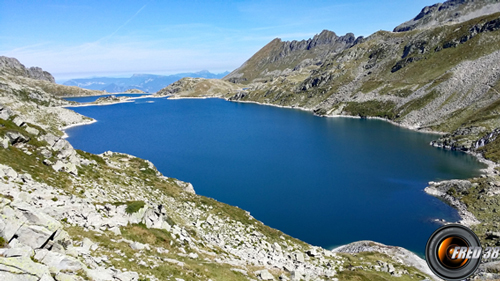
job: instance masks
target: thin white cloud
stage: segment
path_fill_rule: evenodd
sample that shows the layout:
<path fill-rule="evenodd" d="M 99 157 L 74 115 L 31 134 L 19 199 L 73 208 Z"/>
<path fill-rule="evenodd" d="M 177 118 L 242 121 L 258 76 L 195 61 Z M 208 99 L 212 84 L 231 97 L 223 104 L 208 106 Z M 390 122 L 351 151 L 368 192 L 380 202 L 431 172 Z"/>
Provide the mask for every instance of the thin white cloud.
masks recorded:
<path fill-rule="evenodd" d="M 146 3 L 144 6 L 143 6 L 131 17 L 123 24 L 117 28 L 114 32 L 109 35 L 102 38 L 98 40 L 98 41 L 110 39 L 112 37 L 120 30 L 124 27 L 138 15 L 147 5 Z"/>

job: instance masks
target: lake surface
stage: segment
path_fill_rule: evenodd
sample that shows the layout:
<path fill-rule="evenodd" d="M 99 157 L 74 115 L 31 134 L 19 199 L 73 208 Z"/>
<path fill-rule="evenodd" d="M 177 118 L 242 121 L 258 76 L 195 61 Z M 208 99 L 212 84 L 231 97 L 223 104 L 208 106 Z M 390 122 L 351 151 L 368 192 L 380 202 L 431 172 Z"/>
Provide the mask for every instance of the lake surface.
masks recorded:
<path fill-rule="evenodd" d="M 304 111 L 243 103 L 233 103 L 218 99 L 191 99 L 175 100 L 146 98 L 135 102 L 103 106 L 76 107 L 72 109 L 99 121 L 90 125 L 67 129 L 68 139 L 75 148 L 94 153 L 101 153 L 108 150 L 131 154 L 152 161 L 164 175 L 192 183 L 197 193 L 248 210 L 257 219 L 292 236 L 312 244 L 328 248 L 360 240 L 372 240 L 391 245 L 402 246 L 423 256 L 427 239 L 440 226 L 432 221 L 437 218 L 453 221 L 460 219 L 455 210 L 423 191 L 429 181 L 477 176 L 483 165 L 470 155 L 431 147 L 428 143 L 439 136 L 411 131 L 380 120 L 347 118 L 321 118 Z"/>

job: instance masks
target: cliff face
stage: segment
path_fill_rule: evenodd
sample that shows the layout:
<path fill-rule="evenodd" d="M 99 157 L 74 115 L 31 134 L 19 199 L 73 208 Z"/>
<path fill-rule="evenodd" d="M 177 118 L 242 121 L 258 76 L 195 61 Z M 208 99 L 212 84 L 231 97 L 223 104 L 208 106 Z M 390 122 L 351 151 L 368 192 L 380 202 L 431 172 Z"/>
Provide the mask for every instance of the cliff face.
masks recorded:
<path fill-rule="evenodd" d="M 48 72 L 43 70 L 39 67 L 33 67 L 27 68 L 16 59 L 3 56 L 0 56 L 0 73 L 8 74 L 17 76 L 21 76 L 34 79 L 47 81 L 52 83 L 56 83 L 54 77 Z"/>
<path fill-rule="evenodd" d="M 464 22 L 475 18 L 500 12 L 500 1 L 496 0 L 448 0 L 448 1 L 423 8 L 421 12 L 413 19 L 398 26 L 394 29 L 394 32 L 401 32 L 420 29 L 430 28 L 445 24 L 454 24 Z"/>

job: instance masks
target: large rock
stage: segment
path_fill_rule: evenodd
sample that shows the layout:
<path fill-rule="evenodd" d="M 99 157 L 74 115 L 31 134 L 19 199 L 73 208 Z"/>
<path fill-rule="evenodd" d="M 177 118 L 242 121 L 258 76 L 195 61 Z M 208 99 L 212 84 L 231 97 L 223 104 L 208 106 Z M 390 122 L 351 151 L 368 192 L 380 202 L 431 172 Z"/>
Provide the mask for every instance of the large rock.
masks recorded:
<path fill-rule="evenodd" d="M 13 145 L 17 143 L 25 143 L 29 141 L 30 139 L 30 138 L 18 132 L 7 132 L 6 135 L 8 138 L 10 143 Z"/>
<path fill-rule="evenodd" d="M 3 256 L 6 257 L 32 257 L 34 254 L 34 252 L 32 248 L 28 246 L 20 246 L 22 247 L 9 248 L 4 251 Z"/>
<path fill-rule="evenodd" d="M 26 132 L 27 132 L 33 135 L 37 136 L 40 132 L 38 129 L 31 127 L 28 126 L 25 128 Z"/>
<path fill-rule="evenodd" d="M 59 160 L 53 165 L 52 164 L 52 168 L 56 171 L 60 171 L 63 170 L 65 166 L 63 162 Z"/>
<path fill-rule="evenodd" d="M 132 224 L 137 224 L 143 222 L 143 219 L 147 210 L 148 210 L 148 206 L 144 206 L 144 207 L 138 210 L 137 212 L 130 214 L 129 219 L 129 223 Z"/>
<path fill-rule="evenodd" d="M 10 241 L 23 224 L 25 222 L 18 218 L 16 213 L 13 209 L 8 206 L 7 206 L 3 208 L 3 214 L 0 214 L 0 235 L 6 239 L 8 241 Z"/>
<path fill-rule="evenodd" d="M 163 226 L 163 220 L 164 222 L 163 216 L 160 212 L 152 209 L 148 209 L 145 213 L 143 219 L 143 223 L 145 223 L 147 228 L 154 228 L 161 229 Z"/>
<path fill-rule="evenodd" d="M 138 273 L 134 272 L 118 272 L 114 277 L 119 280 L 122 281 L 136 281 L 140 278 L 139 277 Z"/>
<path fill-rule="evenodd" d="M 9 177 L 11 179 L 16 179 L 18 175 L 16 171 L 10 167 L 7 167 L 2 169 L 5 176 Z"/>
<path fill-rule="evenodd" d="M 62 228 L 61 223 L 45 213 L 41 212 L 25 202 L 19 201 L 15 201 L 10 205 L 18 210 L 19 210 L 29 223 L 36 225 L 42 226 L 48 229 L 49 231 L 54 232 Z"/>
<path fill-rule="evenodd" d="M 50 276 L 50 272 L 46 266 L 34 262 L 28 257 L 16 257 L 6 258 L 0 257 L 0 279 L 3 273 L 8 272 L 6 273 L 17 274 L 17 279 L 6 279 L 10 276 L 5 275 L 2 277 L 7 277 L 0 280 L 37 280 L 37 281 L 45 275 Z M 29 279 L 34 276 L 36 279 Z"/>
<path fill-rule="evenodd" d="M 17 116 L 11 121 L 17 126 L 20 127 L 24 124 L 25 124 L 25 122 L 21 117 Z"/>
<path fill-rule="evenodd" d="M 50 231 L 46 228 L 42 226 L 34 225 L 22 225 L 16 232 L 15 234 L 20 242 L 31 247 L 31 248 L 36 249 L 43 247 L 49 240 L 55 232 Z"/>
<path fill-rule="evenodd" d="M 50 147 L 53 147 L 55 143 L 60 139 L 54 135 L 50 133 L 47 133 L 47 134 L 40 137 L 40 139 L 47 142 Z"/>
<path fill-rule="evenodd" d="M 9 146 L 9 142 L 10 144 L 9 138 L 5 136 L 6 137 L 0 137 L 0 146 L 4 148 L 5 149 L 7 149 Z"/>
<path fill-rule="evenodd" d="M 62 160 L 57 160 L 57 162 L 51 167 L 56 171 L 62 171 L 73 174 L 74 175 L 78 175 L 78 170 L 75 164 L 70 162 L 60 161 Z"/>
<path fill-rule="evenodd" d="M 7 120 L 13 115 L 13 113 L 9 108 L 3 107 L 0 112 L 0 119 Z"/>
<path fill-rule="evenodd" d="M 74 149 L 68 141 L 64 139 L 59 139 L 54 145 L 52 148 L 53 150 L 58 151 L 59 151 L 59 157 L 62 158 L 66 158 L 75 153 Z"/>
<path fill-rule="evenodd" d="M 63 254 L 51 251 L 47 251 L 44 257 L 39 261 L 49 267 L 49 271 L 54 272 L 66 271 L 73 272 L 77 271 L 84 268 L 81 262 L 74 258 Z"/>
<path fill-rule="evenodd" d="M 91 280 L 98 281 L 114 281 L 114 276 L 113 278 L 114 272 L 110 269 L 106 269 L 100 268 L 98 269 L 92 270 L 88 270 L 87 269 L 86 274 Z"/>

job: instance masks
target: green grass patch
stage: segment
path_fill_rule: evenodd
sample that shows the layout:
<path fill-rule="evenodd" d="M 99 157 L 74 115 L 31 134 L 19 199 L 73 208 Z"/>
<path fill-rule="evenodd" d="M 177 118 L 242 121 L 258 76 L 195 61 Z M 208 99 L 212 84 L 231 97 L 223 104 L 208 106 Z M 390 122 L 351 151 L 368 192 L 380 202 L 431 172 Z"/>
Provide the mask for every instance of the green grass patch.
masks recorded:
<path fill-rule="evenodd" d="M 146 205 L 144 201 L 129 201 L 127 202 L 113 202 L 112 204 L 116 206 L 126 205 L 126 209 L 125 210 L 127 214 L 132 214 L 137 212 Z"/>
<path fill-rule="evenodd" d="M 359 90 L 364 93 L 368 93 L 381 87 L 384 83 L 384 81 L 374 80 L 369 80 L 363 83 L 362 84 Z"/>
<path fill-rule="evenodd" d="M 387 101 L 383 102 L 379 101 L 368 101 L 364 102 L 351 102 L 347 103 L 347 106 L 343 109 L 350 114 L 355 116 L 366 117 L 378 117 L 390 119 L 394 119 L 395 117 L 394 108 L 395 110 L 395 103 L 391 101 Z"/>
<path fill-rule="evenodd" d="M 106 163 L 105 161 L 101 156 L 90 153 L 77 149 L 75 149 L 78 154 L 84 158 L 91 160 L 93 160 L 97 162 L 97 163 L 102 165 L 106 165 Z"/>
<path fill-rule="evenodd" d="M 482 153 L 486 159 L 488 159 L 497 163 L 500 163 L 500 138 L 498 138 L 493 141 L 478 149 L 478 152 Z"/>
<path fill-rule="evenodd" d="M 133 202 L 128 202 L 127 205 L 126 209 L 126 213 L 131 214 L 138 212 L 139 210 L 145 206 L 145 202 L 143 201 L 131 201 Z"/>

